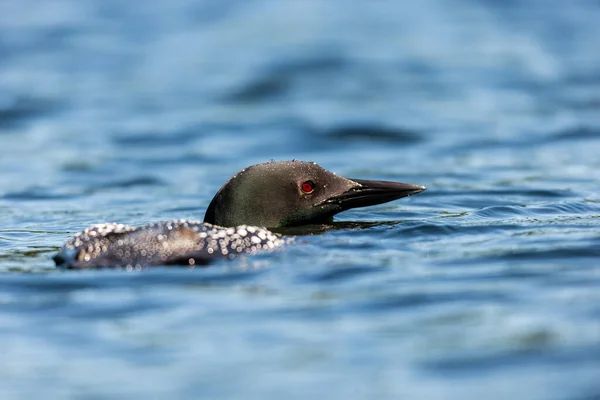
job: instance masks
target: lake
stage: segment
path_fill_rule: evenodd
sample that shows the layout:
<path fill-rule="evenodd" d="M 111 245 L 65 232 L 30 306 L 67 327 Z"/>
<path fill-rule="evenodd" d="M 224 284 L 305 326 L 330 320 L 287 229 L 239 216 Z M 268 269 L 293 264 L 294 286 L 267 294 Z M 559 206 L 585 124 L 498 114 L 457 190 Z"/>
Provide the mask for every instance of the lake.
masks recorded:
<path fill-rule="evenodd" d="M 401 1 L 289 0 L 126 2 L 113 0 L 1 1 L 0 7 L 0 398 L 117 399 L 121 398 L 234 399 L 596 399 L 600 398 L 600 5 L 599 1 Z M 346 177 L 407 182 L 427 186 L 427 192 L 394 202 L 339 214 L 334 225 L 307 229 L 282 251 L 217 263 L 207 268 L 154 268 L 137 272 L 56 270 L 51 258 L 67 239 L 90 224 L 115 221 L 135 225 L 170 219 L 201 219 L 214 194 L 228 178 L 246 166 L 270 160 L 309 160 Z"/>

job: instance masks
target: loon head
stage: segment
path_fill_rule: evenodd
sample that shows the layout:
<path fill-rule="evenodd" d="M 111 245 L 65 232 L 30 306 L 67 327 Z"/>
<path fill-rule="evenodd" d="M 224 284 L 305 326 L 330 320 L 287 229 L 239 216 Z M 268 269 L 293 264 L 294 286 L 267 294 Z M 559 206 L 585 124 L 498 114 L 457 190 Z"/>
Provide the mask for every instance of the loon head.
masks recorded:
<path fill-rule="evenodd" d="M 424 191 L 425 187 L 417 185 L 396 182 L 350 179 L 339 176 L 311 162 L 290 161 L 264 163 L 252 166 L 241 171 L 226 182 L 217 193 L 211 202 L 205 214 L 204 222 L 226 227 L 242 225 L 262 226 L 271 228 L 295 226 L 312 223 L 321 223 L 330 221 L 334 215 L 347 209 L 374 205 L 387 202 Z"/>

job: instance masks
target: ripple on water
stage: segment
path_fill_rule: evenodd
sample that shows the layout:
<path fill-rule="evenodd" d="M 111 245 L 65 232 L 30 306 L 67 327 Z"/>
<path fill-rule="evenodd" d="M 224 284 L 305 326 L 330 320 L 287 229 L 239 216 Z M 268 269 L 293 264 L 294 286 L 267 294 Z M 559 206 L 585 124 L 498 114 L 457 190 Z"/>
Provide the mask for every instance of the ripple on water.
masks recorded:
<path fill-rule="evenodd" d="M 496 206 L 486 207 L 469 214 L 468 218 L 476 220 L 481 219 L 504 219 L 506 220 L 523 218 L 540 219 L 547 221 L 553 218 L 557 218 L 563 222 L 566 217 L 591 216 L 600 213 L 600 207 L 592 203 L 583 201 L 575 201 L 571 202 L 551 203 L 546 204 L 513 206 Z"/>
<path fill-rule="evenodd" d="M 151 186 L 165 186 L 166 182 L 156 177 L 150 176 L 139 176 L 137 177 L 133 177 L 129 179 L 120 180 L 116 180 L 99 183 L 92 186 L 85 190 L 85 193 L 88 194 L 99 192 L 112 189 L 125 189 L 141 187 Z"/>
<path fill-rule="evenodd" d="M 569 142 L 570 143 L 575 140 L 596 140 L 600 138 L 600 128 L 596 127 L 581 127 L 573 128 L 558 132 L 551 136 L 552 140 Z"/>
<path fill-rule="evenodd" d="M 54 111 L 58 108 L 56 103 L 41 98 L 19 97 L 7 102 L 2 102 L 0 97 L 0 134 L 7 132 L 11 128 L 13 128 L 23 124 L 28 124 L 38 118 Z"/>
<path fill-rule="evenodd" d="M 171 130 L 163 132 L 150 132 L 143 130 L 137 130 L 132 133 L 118 133 L 111 136 L 111 141 L 118 146 L 134 146 L 139 149 L 156 148 L 163 148 L 171 146 L 177 147 L 189 145 L 198 140 L 199 135 L 203 130 L 201 126 L 180 130 Z"/>
<path fill-rule="evenodd" d="M 58 188 L 34 187 L 19 191 L 5 193 L 1 198 L 12 201 L 61 201 L 81 198 L 82 196 L 104 191 L 116 189 L 130 189 L 140 187 L 164 186 L 165 182 L 158 178 L 150 176 L 140 176 L 129 179 L 106 181 L 100 182 L 98 178 L 106 178 L 100 175 L 96 177 L 98 182 L 92 185 L 89 185 L 90 178 L 86 180 L 88 188 L 77 188 L 77 192 L 70 192 L 65 193 L 63 188 Z"/>
<path fill-rule="evenodd" d="M 54 189 L 46 188 L 42 188 L 34 187 L 26 190 L 10 192 L 4 194 L 2 198 L 6 200 L 17 201 L 55 201 L 75 199 L 81 196 L 80 194 L 74 193 L 57 193 Z"/>
<path fill-rule="evenodd" d="M 331 56 L 322 56 L 312 57 L 308 56 L 294 61 L 286 62 L 281 63 L 267 67 L 264 72 L 260 72 L 246 82 L 233 89 L 229 95 L 224 97 L 225 102 L 240 103 L 257 103 L 279 99 L 283 96 L 292 93 L 295 85 L 302 83 L 301 79 L 313 79 L 338 72 L 347 66 L 347 62 L 342 58 Z"/>
<path fill-rule="evenodd" d="M 352 124 L 338 126 L 327 129 L 323 134 L 329 139 L 335 142 L 362 142 L 371 144 L 378 143 L 401 144 L 413 144 L 423 141 L 423 135 L 419 134 L 418 132 L 406 129 L 390 127 L 377 124 Z"/>

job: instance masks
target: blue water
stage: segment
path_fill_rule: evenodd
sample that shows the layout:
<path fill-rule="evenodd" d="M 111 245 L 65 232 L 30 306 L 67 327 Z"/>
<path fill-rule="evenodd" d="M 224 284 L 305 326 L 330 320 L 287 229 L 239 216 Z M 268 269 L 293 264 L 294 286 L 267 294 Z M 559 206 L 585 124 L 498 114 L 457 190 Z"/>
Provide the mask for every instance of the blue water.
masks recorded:
<path fill-rule="evenodd" d="M 596 399 L 600 397 L 600 5 L 599 1 L 401 1 L 297 0 L 126 2 L 113 0 L 0 1 L 0 399 L 54 398 L 303 399 Z M 71 235 L 93 223 L 112 221 L 135 224 L 168 219 L 201 218 L 214 193 L 234 172 L 254 163 L 295 158 L 315 162 L 346 177 L 410 182 L 427 186 L 428 192 L 388 204 L 339 214 L 336 225 L 302 237 L 283 251 L 195 269 L 153 269 L 140 272 L 56 270 L 50 258 Z"/>

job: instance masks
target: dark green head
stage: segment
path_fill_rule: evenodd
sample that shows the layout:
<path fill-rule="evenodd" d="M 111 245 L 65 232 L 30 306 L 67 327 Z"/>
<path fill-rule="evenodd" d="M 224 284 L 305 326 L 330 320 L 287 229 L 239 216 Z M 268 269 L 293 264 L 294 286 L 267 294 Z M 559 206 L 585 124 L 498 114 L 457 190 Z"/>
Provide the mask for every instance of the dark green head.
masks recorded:
<path fill-rule="evenodd" d="M 214 197 L 207 210 L 204 222 L 222 226 L 248 225 L 270 227 L 296 226 L 311 223 L 329 222 L 335 214 L 351 208 L 375 205 L 411 195 L 426 190 L 421 186 L 394 182 L 347 179 L 322 168 L 315 163 L 296 161 L 261 163 L 244 169 L 227 181 Z"/>

